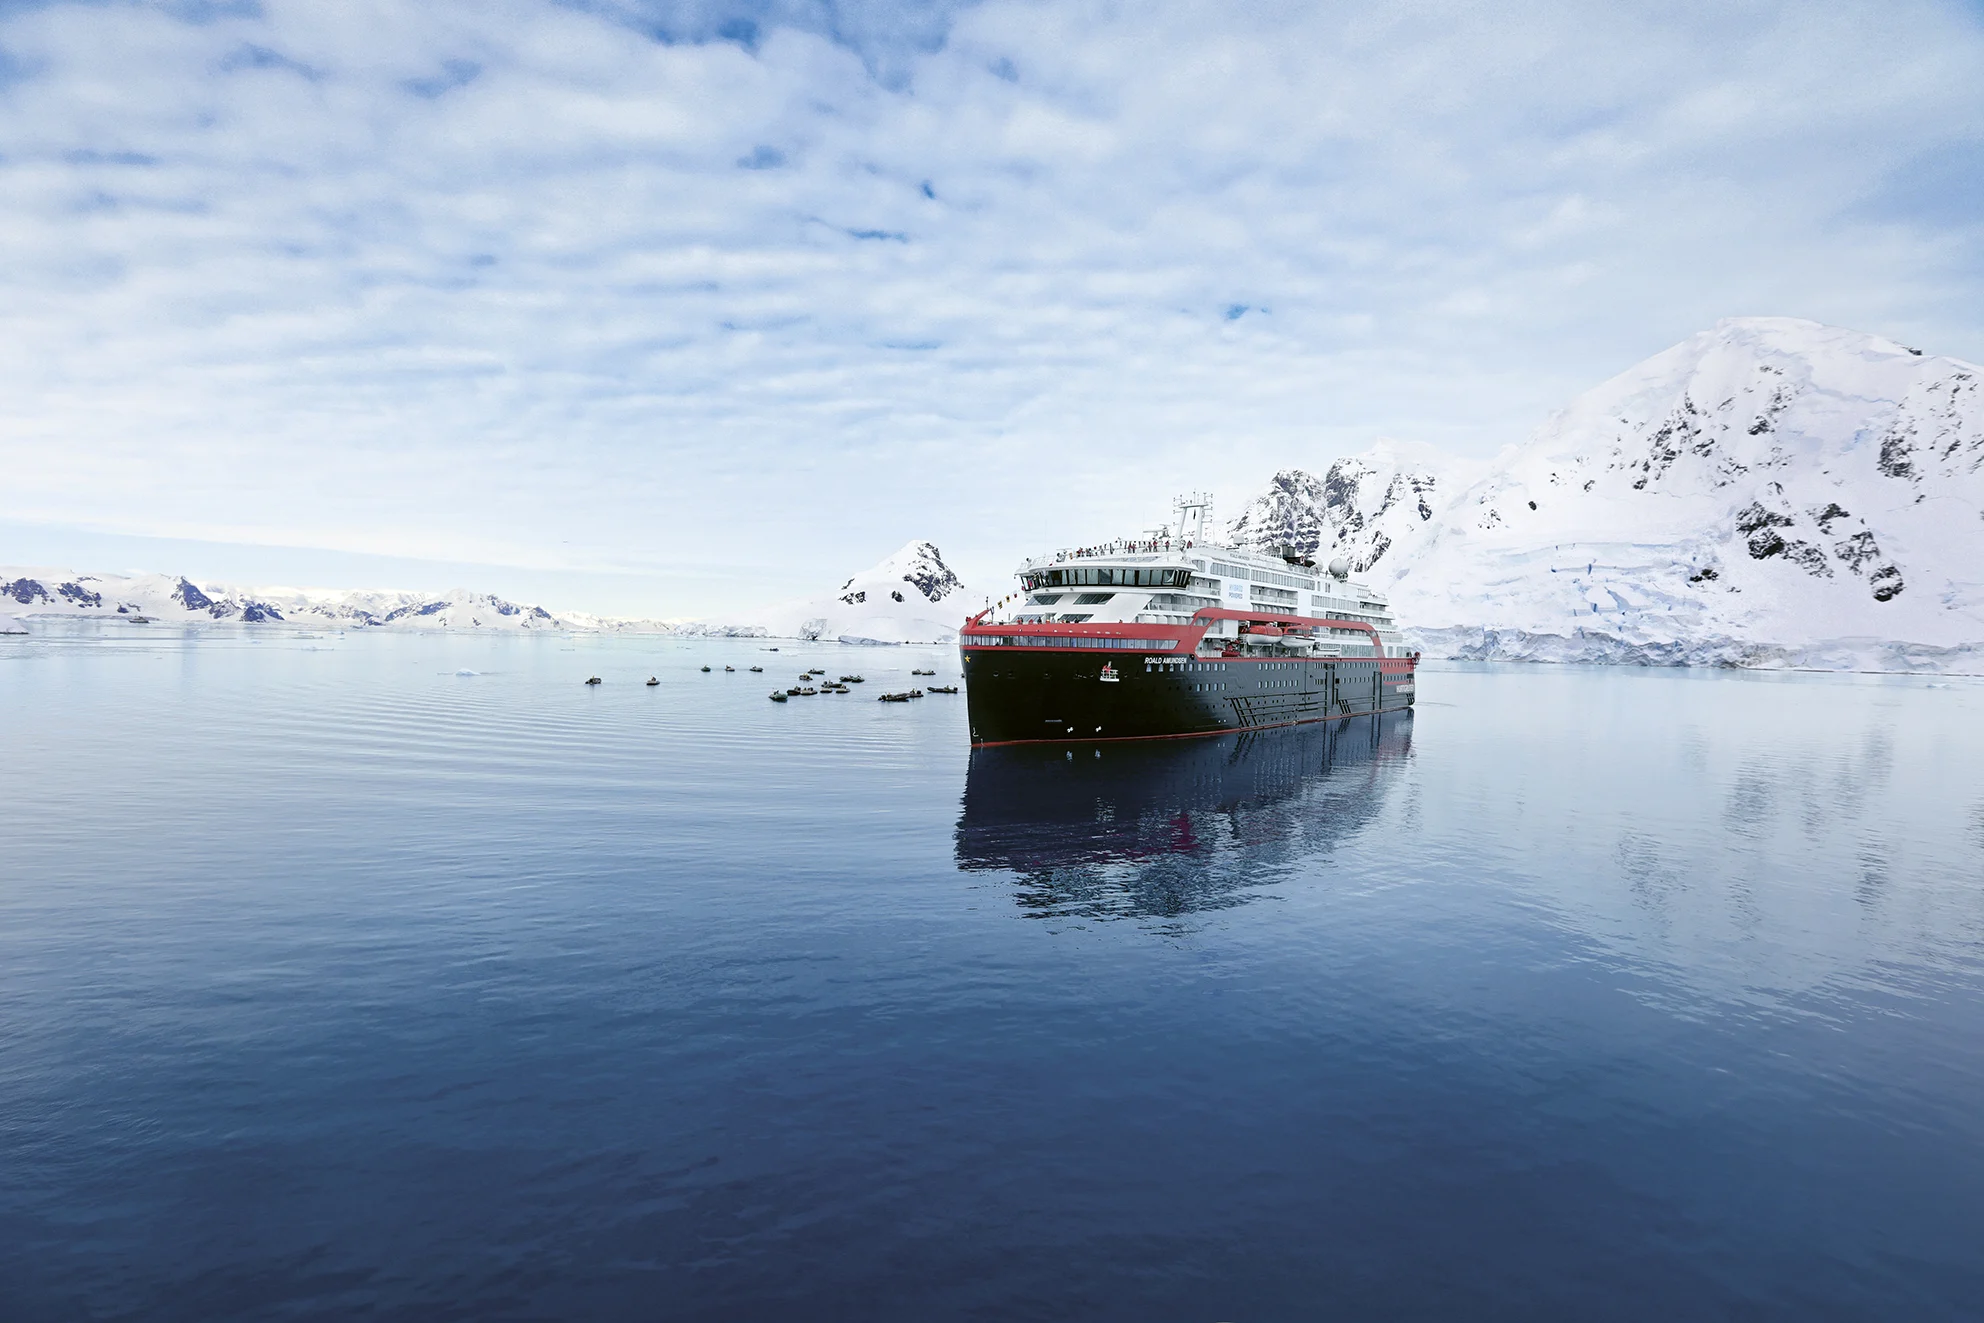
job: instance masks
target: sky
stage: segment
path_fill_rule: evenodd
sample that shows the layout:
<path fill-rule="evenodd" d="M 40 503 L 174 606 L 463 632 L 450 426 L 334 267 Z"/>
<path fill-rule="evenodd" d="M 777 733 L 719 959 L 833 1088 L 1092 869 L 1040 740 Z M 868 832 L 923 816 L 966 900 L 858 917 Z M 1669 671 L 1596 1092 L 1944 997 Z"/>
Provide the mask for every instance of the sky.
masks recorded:
<path fill-rule="evenodd" d="M 1728 315 L 1804 316 L 1984 362 L 1984 6 L 1948 0 L 1428 4 L 795 2 L 730 0 L 201 0 L 0 4 L 0 563 L 174 572 L 254 584 L 485 589 L 567 610 L 679 618 L 821 592 L 914 539 L 934 540 L 972 587 L 997 594 L 1024 555 L 1155 526 L 1177 492 L 1208 488 L 1227 516 L 1282 467 L 1316 468 L 1390 437 L 1483 457 L 1519 440 L 1577 393 Z"/>

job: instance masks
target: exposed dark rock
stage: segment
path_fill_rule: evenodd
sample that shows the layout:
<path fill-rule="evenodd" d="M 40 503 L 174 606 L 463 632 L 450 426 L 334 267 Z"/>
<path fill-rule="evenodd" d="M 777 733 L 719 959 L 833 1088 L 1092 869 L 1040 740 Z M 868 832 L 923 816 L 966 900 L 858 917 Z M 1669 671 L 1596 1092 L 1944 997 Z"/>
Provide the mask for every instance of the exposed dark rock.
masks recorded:
<path fill-rule="evenodd" d="M 1913 461 L 1914 448 L 1910 435 L 1900 432 L 1891 432 L 1883 438 L 1877 465 L 1879 471 L 1892 478 L 1908 479 L 1916 476 Z"/>
<path fill-rule="evenodd" d="M 839 598 L 844 604 L 855 605 L 864 603 L 866 599 L 866 594 L 864 590 L 844 593 Z"/>
<path fill-rule="evenodd" d="M 1768 510 L 1759 501 L 1753 503 L 1737 513 L 1735 520 L 1737 529 L 1747 534 L 1767 527 L 1790 527 L 1794 522 L 1789 516 Z"/>
<path fill-rule="evenodd" d="M 1870 577 L 1870 586 L 1875 600 L 1885 602 L 1900 594 L 1904 586 L 1899 569 L 1890 563 L 1877 568 Z"/>
<path fill-rule="evenodd" d="M 1871 532 L 1864 529 L 1835 543 L 1834 554 L 1852 573 L 1861 574 L 1864 566 L 1879 558 L 1880 551 Z"/>
<path fill-rule="evenodd" d="M 102 598 L 100 594 L 87 589 L 75 582 L 60 584 L 57 590 L 62 597 L 77 605 L 95 608 L 102 606 Z"/>
<path fill-rule="evenodd" d="M 944 562 L 936 546 L 930 543 L 918 544 L 923 557 L 916 569 L 902 577 L 904 581 L 911 584 L 931 603 L 939 602 L 960 586 L 960 581 Z M 897 601 L 903 600 L 899 594 L 891 593 Z"/>
<path fill-rule="evenodd" d="M 1749 553 L 1754 559 L 1764 559 L 1785 553 L 1787 543 L 1773 529 L 1791 526 L 1794 521 L 1788 516 L 1767 509 L 1759 502 L 1754 502 L 1737 513 L 1735 520 L 1737 529 L 1748 536 L 1747 542 Z"/>
<path fill-rule="evenodd" d="M 52 600 L 44 586 L 34 579 L 22 578 L 12 582 L 0 585 L 0 594 L 22 605 L 32 605 L 38 602 L 48 604 Z"/>
<path fill-rule="evenodd" d="M 206 610 L 214 606 L 214 600 L 185 578 L 181 578 L 173 592 L 172 599 L 179 602 L 189 611 Z"/>
<path fill-rule="evenodd" d="M 1779 386 L 1772 394 L 1770 401 L 1748 429 L 1748 435 L 1759 436 L 1773 431 L 1778 417 L 1782 414 L 1792 401 L 1793 395 L 1785 386 Z"/>
<path fill-rule="evenodd" d="M 1703 567 L 1688 577 L 1689 583 L 1700 583 L 1717 579 L 1720 575 L 1714 567 Z"/>
<path fill-rule="evenodd" d="M 444 600 L 434 600 L 424 603 L 414 604 L 394 609 L 371 623 L 386 624 L 401 619 L 419 616 L 431 616 L 447 610 L 450 603 Z"/>
<path fill-rule="evenodd" d="M 1833 577 L 1831 568 L 1823 551 L 1812 543 L 1801 541 L 1791 541 L 1786 544 L 1785 553 L 1788 559 L 1798 564 L 1814 577 Z"/>
<path fill-rule="evenodd" d="M 902 594 L 899 590 L 892 590 L 890 594 L 891 598 L 896 602 L 901 603 L 905 600 Z"/>
<path fill-rule="evenodd" d="M 1752 532 L 1747 541 L 1748 550 L 1751 557 L 1760 560 L 1783 554 L 1786 549 L 1786 541 L 1772 529 L 1765 527 Z"/>
<path fill-rule="evenodd" d="M 283 617 L 275 607 L 251 600 L 244 603 L 242 607 L 242 619 L 246 622 L 282 621 Z"/>

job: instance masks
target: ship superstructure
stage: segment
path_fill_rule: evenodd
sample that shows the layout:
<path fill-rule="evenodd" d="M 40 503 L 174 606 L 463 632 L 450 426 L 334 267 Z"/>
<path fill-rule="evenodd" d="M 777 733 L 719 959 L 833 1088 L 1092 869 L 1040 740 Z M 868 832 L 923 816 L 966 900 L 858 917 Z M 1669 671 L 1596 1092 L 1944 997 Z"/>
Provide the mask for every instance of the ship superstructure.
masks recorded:
<path fill-rule="evenodd" d="M 1275 554 L 1209 542 L 1210 499 L 1196 494 L 1178 499 L 1174 524 L 1140 537 L 1062 550 L 1028 560 L 1018 568 L 1019 591 L 965 623 L 960 638 L 974 743 L 1124 739 L 1192 735 L 1330 719 L 1412 706 L 1417 656 L 1403 645 L 1385 595 L 1350 577 L 1351 567 L 1341 559 L 1321 568 L 1291 548 Z"/>

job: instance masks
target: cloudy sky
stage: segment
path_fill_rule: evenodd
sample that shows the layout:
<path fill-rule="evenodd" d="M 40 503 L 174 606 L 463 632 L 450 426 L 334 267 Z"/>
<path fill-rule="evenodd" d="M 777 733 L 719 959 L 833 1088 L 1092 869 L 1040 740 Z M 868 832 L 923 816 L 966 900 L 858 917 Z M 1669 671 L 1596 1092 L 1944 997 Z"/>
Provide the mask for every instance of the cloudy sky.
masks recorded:
<path fill-rule="evenodd" d="M 570 608 L 677 616 L 816 591 L 914 538 L 933 538 L 975 585 L 993 589 L 1023 553 L 1152 525 L 1178 490 L 1211 487 L 1228 513 L 1278 467 L 1320 464 L 1390 436 L 1483 456 L 1520 437 L 1571 395 L 1726 315 L 1801 315 L 1984 361 L 1984 6 L 1950 0 L 1534 4 L 948 3 L 943 0 L 271 0 L 0 4 L 0 562 L 169 570 L 253 582 L 486 588 Z"/>

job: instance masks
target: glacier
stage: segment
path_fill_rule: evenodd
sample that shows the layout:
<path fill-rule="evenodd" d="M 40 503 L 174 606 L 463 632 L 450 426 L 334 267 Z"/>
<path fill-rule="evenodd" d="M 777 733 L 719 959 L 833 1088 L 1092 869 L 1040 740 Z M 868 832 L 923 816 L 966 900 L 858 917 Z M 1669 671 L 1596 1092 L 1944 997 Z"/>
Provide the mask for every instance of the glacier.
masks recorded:
<path fill-rule="evenodd" d="M 1334 462 L 1320 474 L 1286 469 L 1227 528 L 1244 545 L 1344 556 L 1391 596 L 1400 619 L 1428 654 L 1458 658 L 1883 670 L 1980 671 L 1984 657 L 1984 368 L 1863 333 L 1792 318 L 1729 318 L 1583 394 L 1488 464 L 1457 462 L 1427 448 L 1390 443 Z"/>

